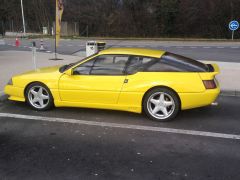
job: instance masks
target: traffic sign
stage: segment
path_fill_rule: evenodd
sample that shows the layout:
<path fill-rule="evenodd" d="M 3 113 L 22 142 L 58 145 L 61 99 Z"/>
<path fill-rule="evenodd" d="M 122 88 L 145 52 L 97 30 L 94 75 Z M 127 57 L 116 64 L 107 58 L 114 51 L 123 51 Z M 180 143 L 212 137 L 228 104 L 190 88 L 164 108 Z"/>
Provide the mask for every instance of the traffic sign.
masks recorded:
<path fill-rule="evenodd" d="M 237 30 L 239 27 L 239 22 L 235 20 L 233 22 L 232 20 L 229 24 L 229 29 L 233 31 Z"/>
<path fill-rule="evenodd" d="M 232 32 L 232 41 L 234 38 L 234 31 L 236 31 L 239 27 L 239 22 L 235 20 L 231 21 L 229 24 L 229 28 Z"/>

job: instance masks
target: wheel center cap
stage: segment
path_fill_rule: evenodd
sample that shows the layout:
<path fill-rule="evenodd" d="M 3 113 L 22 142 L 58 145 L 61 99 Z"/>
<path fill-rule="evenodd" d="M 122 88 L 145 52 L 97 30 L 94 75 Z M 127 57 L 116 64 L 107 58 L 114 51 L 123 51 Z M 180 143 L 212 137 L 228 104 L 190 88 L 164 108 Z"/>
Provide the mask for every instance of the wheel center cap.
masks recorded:
<path fill-rule="evenodd" d="M 158 105 L 158 106 L 163 107 L 164 105 L 164 103 L 163 102 L 159 102 Z"/>

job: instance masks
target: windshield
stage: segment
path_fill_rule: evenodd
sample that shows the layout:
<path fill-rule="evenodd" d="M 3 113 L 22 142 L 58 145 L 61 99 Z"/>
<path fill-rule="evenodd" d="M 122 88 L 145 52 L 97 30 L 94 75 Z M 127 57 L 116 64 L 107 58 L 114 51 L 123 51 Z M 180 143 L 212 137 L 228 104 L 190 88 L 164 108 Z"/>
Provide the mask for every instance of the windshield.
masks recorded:
<path fill-rule="evenodd" d="M 59 72 L 63 73 L 65 71 L 73 67 L 79 63 L 85 61 L 85 60 L 90 58 L 96 55 L 98 53 L 96 53 L 92 55 L 80 60 L 76 62 L 61 66 L 59 69 Z"/>

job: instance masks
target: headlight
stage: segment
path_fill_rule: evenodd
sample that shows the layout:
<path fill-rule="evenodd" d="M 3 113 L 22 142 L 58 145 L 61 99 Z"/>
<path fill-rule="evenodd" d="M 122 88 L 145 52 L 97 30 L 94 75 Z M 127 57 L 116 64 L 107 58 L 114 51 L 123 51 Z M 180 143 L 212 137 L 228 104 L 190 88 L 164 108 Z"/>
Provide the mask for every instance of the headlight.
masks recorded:
<path fill-rule="evenodd" d="M 7 85 L 8 84 L 9 85 L 13 85 L 12 78 L 8 81 Z"/>

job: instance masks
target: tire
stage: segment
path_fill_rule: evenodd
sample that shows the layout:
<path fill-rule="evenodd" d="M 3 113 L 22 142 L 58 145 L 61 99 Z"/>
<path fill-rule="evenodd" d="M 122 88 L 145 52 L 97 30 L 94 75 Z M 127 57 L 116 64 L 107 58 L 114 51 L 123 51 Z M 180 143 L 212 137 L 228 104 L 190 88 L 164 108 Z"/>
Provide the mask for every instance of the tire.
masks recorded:
<path fill-rule="evenodd" d="M 41 83 L 35 82 L 37 83 L 33 83 L 28 86 L 25 92 L 25 98 L 27 103 L 34 109 L 39 111 L 43 111 L 51 109 L 54 106 L 52 94 L 51 93 L 47 86 Z"/>
<path fill-rule="evenodd" d="M 175 92 L 167 88 L 154 88 L 146 93 L 144 97 L 143 104 L 143 109 L 146 115 L 151 119 L 155 121 L 164 122 L 172 120 L 176 117 L 180 110 L 180 104 L 181 104 L 178 96 Z"/>

